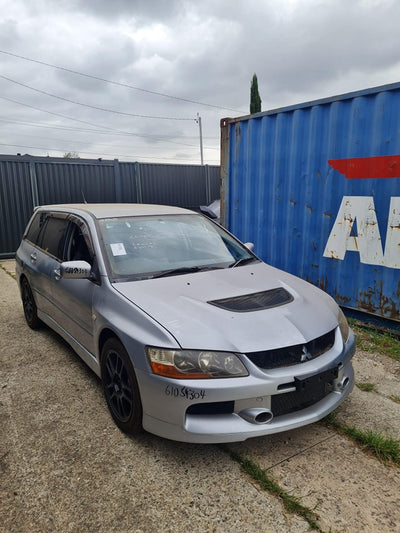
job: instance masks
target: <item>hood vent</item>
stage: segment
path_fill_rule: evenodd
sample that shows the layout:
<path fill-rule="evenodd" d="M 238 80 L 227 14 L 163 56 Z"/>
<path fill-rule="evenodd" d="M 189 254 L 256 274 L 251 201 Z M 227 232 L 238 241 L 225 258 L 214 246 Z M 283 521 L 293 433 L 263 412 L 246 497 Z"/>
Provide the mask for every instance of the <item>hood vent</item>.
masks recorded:
<path fill-rule="evenodd" d="M 238 312 L 248 312 L 272 308 L 289 303 L 295 298 L 284 288 L 276 288 L 270 290 L 234 297 L 211 301 L 207 301 L 210 304 L 229 311 Z"/>

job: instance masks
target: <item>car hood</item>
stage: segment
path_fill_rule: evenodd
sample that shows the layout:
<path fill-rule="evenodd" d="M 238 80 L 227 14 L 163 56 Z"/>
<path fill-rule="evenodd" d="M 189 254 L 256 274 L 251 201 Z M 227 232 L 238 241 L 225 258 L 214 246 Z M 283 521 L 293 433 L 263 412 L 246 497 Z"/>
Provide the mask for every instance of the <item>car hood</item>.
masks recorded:
<path fill-rule="evenodd" d="M 175 338 L 181 347 L 187 349 L 222 350 L 240 352 L 252 352 L 305 343 L 337 327 L 338 306 L 327 294 L 308 283 L 289 274 L 262 263 L 257 263 L 228 269 L 214 270 L 147 280 L 114 283 L 114 288 L 168 330 Z M 294 297 L 290 303 L 271 308 L 247 312 L 227 311 L 207 302 L 211 301 L 251 294 L 280 287 L 285 289 Z"/>

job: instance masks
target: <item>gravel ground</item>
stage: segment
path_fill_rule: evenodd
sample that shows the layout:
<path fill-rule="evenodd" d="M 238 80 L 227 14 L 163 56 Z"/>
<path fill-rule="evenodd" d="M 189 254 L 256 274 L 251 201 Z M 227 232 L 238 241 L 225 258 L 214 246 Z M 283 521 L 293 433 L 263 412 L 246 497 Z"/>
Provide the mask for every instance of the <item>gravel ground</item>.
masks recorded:
<path fill-rule="evenodd" d="M 286 512 L 279 500 L 261 489 L 218 446 L 183 444 L 169 441 L 144 433 L 136 438 L 127 437 L 117 429 L 107 411 L 99 380 L 61 339 L 48 328 L 33 333 L 25 324 L 16 282 L 5 271 L 0 270 L 0 474 L 0 532 L 11 532 L 220 532 L 283 532 L 300 533 L 309 529 L 304 519 Z M 298 430 L 230 445 L 231 449 L 252 460 L 274 477 L 285 490 L 301 498 L 302 504 L 316 510 L 322 530 L 328 532 L 394 532 L 400 523 L 400 477 L 398 468 L 385 465 L 364 453 L 348 439 L 318 424 Z M 400 365 L 377 354 L 356 353 L 357 381 L 371 381 L 377 384 L 378 393 L 369 393 L 355 390 L 339 411 L 338 417 L 348 425 L 383 430 L 399 439 L 400 432 L 400 406 L 389 399 L 391 394 L 400 395 Z M 13 262 L 3 262 L 4 267 L 12 272 Z"/>

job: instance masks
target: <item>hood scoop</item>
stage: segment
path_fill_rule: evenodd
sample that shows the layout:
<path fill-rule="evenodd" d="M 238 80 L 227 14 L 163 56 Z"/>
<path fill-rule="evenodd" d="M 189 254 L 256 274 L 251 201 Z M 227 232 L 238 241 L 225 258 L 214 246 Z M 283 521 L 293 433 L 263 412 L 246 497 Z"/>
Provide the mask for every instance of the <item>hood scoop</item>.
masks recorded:
<path fill-rule="evenodd" d="M 236 312 L 249 312 L 277 307 L 288 303 L 294 300 L 293 296 L 283 287 L 273 289 L 260 292 L 217 300 L 209 301 L 207 303 L 226 310 Z"/>

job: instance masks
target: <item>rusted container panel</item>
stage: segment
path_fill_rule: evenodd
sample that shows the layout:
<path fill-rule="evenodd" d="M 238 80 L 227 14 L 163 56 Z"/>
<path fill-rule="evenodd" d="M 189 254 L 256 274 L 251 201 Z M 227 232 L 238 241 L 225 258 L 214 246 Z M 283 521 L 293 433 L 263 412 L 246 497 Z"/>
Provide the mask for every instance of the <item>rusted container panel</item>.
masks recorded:
<path fill-rule="evenodd" d="M 221 120 L 222 222 L 243 241 L 254 241 L 256 253 L 267 262 L 301 277 L 322 288 L 332 295 L 340 305 L 400 322 L 400 83 L 234 119 Z"/>

